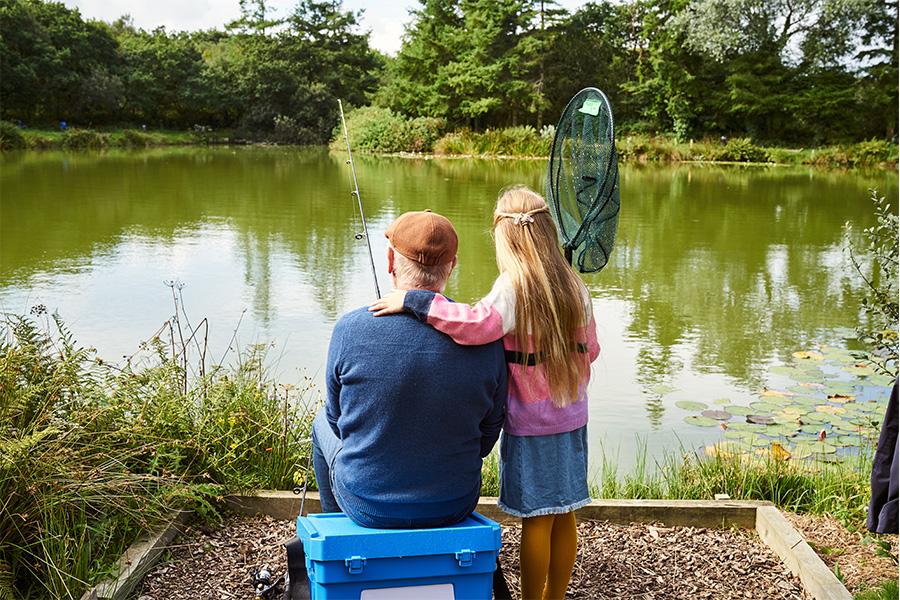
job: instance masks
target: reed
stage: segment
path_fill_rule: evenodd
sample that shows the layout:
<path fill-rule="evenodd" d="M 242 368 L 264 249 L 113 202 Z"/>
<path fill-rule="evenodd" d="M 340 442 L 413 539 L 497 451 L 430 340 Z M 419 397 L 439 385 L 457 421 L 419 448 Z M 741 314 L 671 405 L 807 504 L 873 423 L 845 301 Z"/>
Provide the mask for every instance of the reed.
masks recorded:
<path fill-rule="evenodd" d="M 112 366 L 99 359 L 92 350 L 78 346 L 61 320 L 54 318 L 42 326 L 37 319 L 9 316 L 0 324 L 0 534 L 0 598 L 78 598 L 86 587 L 106 576 L 120 554 L 140 534 L 155 527 L 174 510 L 189 508 L 214 519 L 216 502 L 224 493 L 257 488 L 289 489 L 303 478 L 313 408 L 311 387 L 276 386 L 262 368 L 262 349 L 254 346 L 236 358 L 233 367 L 212 367 L 208 373 L 188 378 L 182 355 L 189 343 L 181 346 L 158 335 L 146 344 L 146 356 L 123 366 Z"/>

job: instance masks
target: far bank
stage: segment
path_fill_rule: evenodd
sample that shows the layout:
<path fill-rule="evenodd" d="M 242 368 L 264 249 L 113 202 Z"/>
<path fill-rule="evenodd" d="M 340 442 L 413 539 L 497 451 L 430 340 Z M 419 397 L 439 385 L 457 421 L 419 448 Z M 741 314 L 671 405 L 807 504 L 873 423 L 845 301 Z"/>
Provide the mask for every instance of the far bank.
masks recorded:
<path fill-rule="evenodd" d="M 875 139 L 846 144 L 804 148 L 756 145 L 750 138 L 710 139 L 679 141 L 671 136 L 640 133 L 624 133 L 616 137 L 619 160 L 640 163 L 672 163 L 691 162 L 733 164 L 809 165 L 828 168 L 881 168 L 897 170 L 899 146 L 888 141 Z M 406 157 L 483 158 L 544 160 L 548 156 L 554 128 L 548 125 L 539 131 L 528 125 L 478 132 L 464 129 L 444 133 L 438 119 L 399 119 L 396 123 L 375 122 L 354 111 L 347 120 L 353 152 Z M 240 145 L 253 144 L 282 145 L 278 139 L 248 139 L 235 136 L 233 131 L 197 127 L 191 130 L 149 130 L 137 127 L 108 128 L 30 129 L 3 122 L 0 126 L 0 151 L 31 150 L 95 150 L 111 148 L 141 148 L 171 146 Z M 337 128 L 330 147 L 336 151 L 346 152 L 345 143 Z"/>

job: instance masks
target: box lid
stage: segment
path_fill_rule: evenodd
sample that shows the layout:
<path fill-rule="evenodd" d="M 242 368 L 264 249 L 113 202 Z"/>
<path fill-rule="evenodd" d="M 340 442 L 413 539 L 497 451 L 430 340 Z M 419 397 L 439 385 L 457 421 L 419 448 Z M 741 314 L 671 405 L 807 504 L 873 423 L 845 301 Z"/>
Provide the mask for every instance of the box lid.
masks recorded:
<path fill-rule="evenodd" d="M 446 554 L 468 550 L 473 552 L 498 551 L 501 544 L 500 525 L 476 512 L 461 523 L 449 527 L 428 529 L 374 529 L 362 527 L 354 523 L 344 513 L 326 513 L 297 517 L 297 534 L 303 542 L 308 559 L 319 561 L 344 560 L 353 556 L 369 559 L 405 556 L 416 556 Z"/>

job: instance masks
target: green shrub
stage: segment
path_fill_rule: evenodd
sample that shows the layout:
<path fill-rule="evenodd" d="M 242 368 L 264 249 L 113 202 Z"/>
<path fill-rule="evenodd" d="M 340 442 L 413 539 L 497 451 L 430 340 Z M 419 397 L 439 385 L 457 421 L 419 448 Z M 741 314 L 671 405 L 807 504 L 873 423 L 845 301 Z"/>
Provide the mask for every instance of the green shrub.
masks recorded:
<path fill-rule="evenodd" d="M 714 160 L 736 162 L 768 162 L 768 153 L 764 148 L 754 145 L 749 138 L 733 138 L 728 140 L 724 146 L 720 146 L 714 153 Z"/>
<path fill-rule="evenodd" d="M 626 136 L 617 140 L 617 151 L 620 158 L 624 160 L 631 160 L 643 162 L 675 161 L 691 159 L 681 151 L 678 144 L 672 140 L 659 136 L 652 136 L 640 134 Z"/>
<path fill-rule="evenodd" d="M 898 301 L 898 260 L 898 237 L 900 233 L 900 220 L 891 202 L 880 196 L 876 190 L 870 190 L 877 224 L 864 230 L 866 245 L 861 247 L 848 246 L 851 261 L 855 271 L 865 283 L 861 304 L 866 315 L 866 320 L 858 329 L 859 338 L 873 350 L 873 361 L 880 370 L 894 377 L 898 375 L 898 351 L 900 347 L 900 333 L 897 328 L 900 317 L 900 305 Z M 864 269 L 863 264 L 872 266 Z M 845 227 L 850 228 L 849 222 Z"/>
<path fill-rule="evenodd" d="M 386 108 L 369 106 L 352 110 L 346 114 L 346 119 L 349 138 L 353 149 L 362 151 L 391 153 L 402 152 L 430 152 L 445 126 L 443 119 L 421 117 L 413 119 L 408 119 Z M 342 126 L 339 122 L 333 131 L 332 148 L 345 151 L 345 143 Z"/>
<path fill-rule="evenodd" d="M 462 130 L 449 133 L 440 138 L 434 145 L 434 153 L 438 155 L 466 155 L 475 154 L 474 145 L 472 141 L 472 132 L 468 130 Z"/>
<path fill-rule="evenodd" d="M 0 151 L 4 151 L 24 149 L 27 147 L 26 140 L 17 126 L 12 123 L 5 121 L 0 121 Z"/>
<path fill-rule="evenodd" d="M 140 365 L 109 366 L 88 349 L 77 346 L 61 322 L 43 328 L 29 318 L 9 316 L 0 325 L 0 499 L 0 597 L 79 598 L 86 587 L 109 574 L 109 568 L 138 534 L 154 528 L 173 510 L 188 507 L 211 513 L 211 502 L 227 491 L 254 488 L 291 489 L 305 466 L 311 417 L 306 404 L 308 386 L 299 390 L 274 385 L 261 369 L 261 350 L 254 346 L 234 368 L 215 368 L 208 374 L 187 378 L 186 349 L 154 337 Z M 169 353 L 172 347 L 180 347 L 176 358 Z"/>
<path fill-rule="evenodd" d="M 121 135 L 121 145 L 126 147 L 141 148 L 151 146 L 153 143 L 151 136 L 134 129 L 125 129 Z"/>
<path fill-rule="evenodd" d="M 897 600 L 900 587 L 897 580 L 886 580 L 880 584 L 866 589 L 854 596 L 854 600 Z"/>
<path fill-rule="evenodd" d="M 531 126 L 518 126 L 501 129 L 489 129 L 482 133 L 464 130 L 447 134 L 435 143 L 434 148 L 435 154 L 448 155 L 478 155 L 501 156 L 542 157 L 549 155 L 552 138 L 542 134 Z"/>
<path fill-rule="evenodd" d="M 897 146 L 886 140 L 879 140 L 874 139 L 866 141 L 860 142 L 851 146 L 847 150 L 852 166 L 872 166 L 892 161 L 896 162 L 897 156 Z"/>
<path fill-rule="evenodd" d="M 404 145 L 407 152 L 431 152 L 435 144 L 440 137 L 442 132 L 445 128 L 445 122 L 443 119 L 428 117 L 419 117 L 406 121 L 404 127 Z"/>
<path fill-rule="evenodd" d="M 63 136 L 62 146 L 67 149 L 96 149 L 101 148 L 106 145 L 107 139 L 101 134 L 92 130 L 82 129 L 69 129 Z"/>

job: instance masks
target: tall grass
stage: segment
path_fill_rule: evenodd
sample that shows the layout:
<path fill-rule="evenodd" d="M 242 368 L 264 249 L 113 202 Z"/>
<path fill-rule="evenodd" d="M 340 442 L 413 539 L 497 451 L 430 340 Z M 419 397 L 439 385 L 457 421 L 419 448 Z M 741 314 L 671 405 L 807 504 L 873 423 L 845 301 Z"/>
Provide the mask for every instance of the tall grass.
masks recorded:
<path fill-rule="evenodd" d="M 483 132 L 475 132 L 468 130 L 463 130 L 447 134 L 434 144 L 434 153 L 440 155 L 502 156 L 545 157 L 549 155 L 552 137 L 542 137 L 537 130 L 530 126 L 520 126 L 500 129 L 489 129 Z"/>
<path fill-rule="evenodd" d="M 852 530 L 864 528 L 870 494 L 869 483 L 874 449 L 864 446 L 857 455 L 838 462 L 777 460 L 768 456 L 746 456 L 722 453 L 712 456 L 682 450 L 665 452 L 660 459 L 652 461 L 648 458 L 646 444 L 638 439 L 636 461 L 630 471 L 622 472 L 618 466 L 618 458 L 602 449 L 597 461 L 601 468 L 590 478 L 590 494 L 595 499 L 683 499 L 712 500 L 716 494 L 724 493 L 737 500 L 768 501 L 783 509 L 798 513 L 830 514 Z M 497 460 L 493 455 L 484 462 L 482 495 L 498 495 Z"/>
<path fill-rule="evenodd" d="M 187 378 L 186 363 L 176 350 L 175 338 L 154 337 L 146 346 L 146 357 L 122 367 L 109 366 L 88 349 L 78 346 L 58 318 L 42 324 L 31 318 L 8 316 L 0 325 L 0 541 L 0 598 L 77 598 L 86 587 L 109 574 L 110 566 L 139 533 L 155 526 L 175 509 L 190 508 L 210 514 L 217 498 L 230 491 L 255 488 L 291 488 L 305 467 L 311 413 L 309 389 L 277 388 L 264 374 L 259 348 L 252 348 L 231 367 L 213 367 L 208 374 Z"/>

